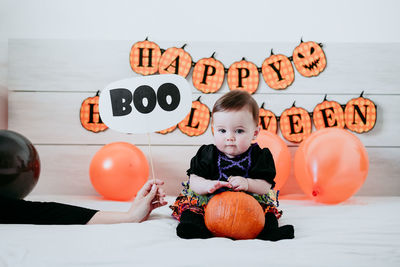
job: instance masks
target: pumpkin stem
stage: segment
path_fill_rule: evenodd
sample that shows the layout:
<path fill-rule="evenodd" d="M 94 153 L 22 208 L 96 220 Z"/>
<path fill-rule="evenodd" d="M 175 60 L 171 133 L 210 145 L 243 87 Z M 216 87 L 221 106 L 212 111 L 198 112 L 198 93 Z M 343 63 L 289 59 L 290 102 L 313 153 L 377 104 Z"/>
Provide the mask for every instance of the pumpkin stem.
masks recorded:
<path fill-rule="evenodd" d="M 322 49 L 323 45 L 322 43 L 318 43 L 318 44 Z"/>
<path fill-rule="evenodd" d="M 304 37 L 301 37 L 301 43 L 303 43 L 303 39 L 302 38 Z"/>
<path fill-rule="evenodd" d="M 96 96 L 99 96 L 100 92 L 100 91 L 99 89 L 96 93 Z"/>
<path fill-rule="evenodd" d="M 360 97 L 363 97 L 364 91 L 362 91 L 360 95 Z"/>
<path fill-rule="evenodd" d="M 201 94 L 197 99 L 198 100 L 195 100 L 200 102 Z"/>
<path fill-rule="evenodd" d="M 264 106 L 265 102 L 263 102 L 260 108 L 264 108 Z"/>
<path fill-rule="evenodd" d="M 180 48 L 183 49 L 185 48 L 187 44 L 185 44 Z"/>
<path fill-rule="evenodd" d="M 295 107 L 295 100 L 292 105 L 292 107 Z"/>
<path fill-rule="evenodd" d="M 145 39 L 145 41 L 148 41 L 148 35 Z"/>
<path fill-rule="evenodd" d="M 243 58 L 241 59 L 245 61 L 246 60 L 245 57 L 241 57 Z"/>
<path fill-rule="evenodd" d="M 274 49 L 271 49 L 270 56 L 274 55 L 273 50 Z"/>
<path fill-rule="evenodd" d="M 326 93 L 323 101 L 327 101 L 327 95 Z"/>
<path fill-rule="evenodd" d="M 214 56 L 216 52 L 213 52 L 212 56 L 211 54 L 211 58 L 214 58 Z"/>

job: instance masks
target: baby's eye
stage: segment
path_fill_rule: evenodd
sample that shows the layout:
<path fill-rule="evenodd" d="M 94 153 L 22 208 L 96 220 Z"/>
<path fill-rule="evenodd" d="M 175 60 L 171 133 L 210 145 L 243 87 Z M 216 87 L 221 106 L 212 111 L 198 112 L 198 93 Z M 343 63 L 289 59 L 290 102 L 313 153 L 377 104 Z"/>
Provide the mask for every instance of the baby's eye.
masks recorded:
<path fill-rule="evenodd" d="M 226 130 L 224 129 L 218 129 L 218 132 L 222 133 L 226 133 Z"/>
<path fill-rule="evenodd" d="M 238 129 L 237 128 L 236 133 L 241 134 L 245 132 L 243 129 Z"/>

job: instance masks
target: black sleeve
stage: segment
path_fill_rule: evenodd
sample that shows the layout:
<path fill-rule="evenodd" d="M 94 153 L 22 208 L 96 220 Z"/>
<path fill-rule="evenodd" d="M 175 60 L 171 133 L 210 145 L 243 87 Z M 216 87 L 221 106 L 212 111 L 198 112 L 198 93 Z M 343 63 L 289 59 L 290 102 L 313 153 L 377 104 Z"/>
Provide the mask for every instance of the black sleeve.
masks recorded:
<path fill-rule="evenodd" d="M 76 206 L 53 202 L 47 202 L 29 201 L 18 199 L 12 199 L 0 197 L 0 223 L 5 224 L 31 224 L 54 225 L 85 224 L 89 221 L 98 210 L 94 210 Z"/>
<path fill-rule="evenodd" d="M 262 149 L 258 146 L 254 146 L 252 153 L 252 159 L 253 163 L 251 168 L 249 171 L 249 177 L 256 179 L 261 179 L 266 181 L 272 185 L 272 189 L 276 185 L 274 180 L 276 173 L 273 157 L 269 149 L 265 148 Z"/>
<path fill-rule="evenodd" d="M 199 149 L 195 156 L 191 160 L 190 167 L 187 171 L 187 175 L 194 174 L 201 177 L 208 179 L 217 180 L 218 178 L 218 173 L 215 161 L 216 155 L 216 147 L 213 145 L 202 145 Z"/>

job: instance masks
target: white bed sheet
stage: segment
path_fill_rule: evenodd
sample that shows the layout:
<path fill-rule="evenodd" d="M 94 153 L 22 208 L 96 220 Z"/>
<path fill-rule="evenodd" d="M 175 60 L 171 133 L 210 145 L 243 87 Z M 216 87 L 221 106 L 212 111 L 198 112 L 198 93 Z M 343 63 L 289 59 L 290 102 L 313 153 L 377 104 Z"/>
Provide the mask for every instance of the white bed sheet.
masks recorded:
<path fill-rule="evenodd" d="M 247 240 L 235 241 L 225 238 L 213 238 L 205 240 L 183 240 L 176 236 L 175 231 L 177 221 L 170 216 L 171 212 L 168 207 L 163 207 L 153 212 L 148 221 L 138 224 L 52 226 L 26 225 L 0 225 L 0 266 L 276 266 L 319 266 L 353 266 L 400 266 L 400 197 L 355 197 L 346 202 L 332 206 L 317 204 L 311 201 L 281 200 L 280 206 L 285 212 L 279 224 L 294 224 L 296 239 L 275 242 L 256 240 Z M 47 201 L 55 201 L 98 209 L 111 210 L 127 210 L 131 203 L 107 201 L 94 197 L 62 196 L 37 196 L 27 198 L 32 200 Z M 168 197 L 169 203 L 173 201 L 174 197 Z"/>

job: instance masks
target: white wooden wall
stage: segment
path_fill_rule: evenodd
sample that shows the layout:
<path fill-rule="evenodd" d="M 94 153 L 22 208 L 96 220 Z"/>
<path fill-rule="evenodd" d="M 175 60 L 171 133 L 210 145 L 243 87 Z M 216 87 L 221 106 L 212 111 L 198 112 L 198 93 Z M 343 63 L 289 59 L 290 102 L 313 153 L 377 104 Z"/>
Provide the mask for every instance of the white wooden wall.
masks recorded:
<path fill-rule="evenodd" d="M 109 130 L 96 134 L 86 130 L 80 125 L 79 114 L 81 102 L 112 81 L 137 76 L 131 69 L 129 63 L 129 54 L 131 46 L 139 40 L 118 41 L 25 39 L 9 40 L 8 47 L 9 129 L 22 133 L 32 141 L 40 154 L 42 170 L 39 182 L 32 194 L 68 194 L 91 195 L 97 194 L 91 186 L 88 171 L 91 158 L 105 144 L 118 141 L 130 142 L 138 146 L 148 156 L 147 136 L 122 134 Z M 306 108 L 309 112 L 328 95 L 328 100 L 334 100 L 342 104 L 360 95 L 361 91 L 365 91 L 364 96 L 375 102 L 378 108 L 378 117 L 376 126 L 371 132 L 357 135 L 366 147 L 370 161 L 370 171 L 365 183 L 357 194 L 364 195 L 400 195 L 400 141 L 398 137 L 400 130 L 398 119 L 400 115 L 400 43 L 324 43 L 324 49 L 327 59 L 327 69 L 317 77 L 311 78 L 302 77 L 296 70 L 294 83 L 286 90 L 278 91 L 268 88 L 261 76 L 259 88 L 254 96 L 259 104 L 263 103 L 278 116 L 296 100 L 296 106 Z M 151 135 L 156 176 L 164 179 L 167 183 L 166 189 L 169 194 L 177 194 L 180 189 L 180 182 L 186 179 L 185 174 L 191 158 L 201 144 L 212 142 L 210 127 L 205 134 L 199 137 L 188 137 L 177 129 L 172 133 L 165 135 L 155 133 Z M 243 57 L 260 67 L 272 48 L 275 52 L 290 56 L 297 43 L 267 43 L 189 42 L 185 50 L 190 53 L 194 61 L 210 56 L 215 50 L 217 59 L 224 63 L 226 68 Z M 223 86 L 217 93 L 205 95 L 193 87 L 193 100 L 202 95 L 201 101 L 211 108 L 215 100 L 229 90 L 225 80 Z M 293 171 L 281 193 L 302 193 L 294 180 Z M 163 42 L 152 39 L 164 49 L 174 46 L 181 47 L 184 43 L 179 41 Z M 293 157 L 298 145 L 288 142 Z M 191 72 L 187 78 L 191 85 Z M 309 40 L 320 42 L 325 40 Z"/>

